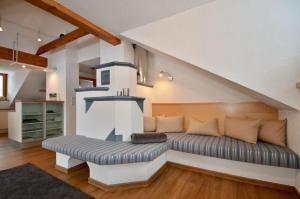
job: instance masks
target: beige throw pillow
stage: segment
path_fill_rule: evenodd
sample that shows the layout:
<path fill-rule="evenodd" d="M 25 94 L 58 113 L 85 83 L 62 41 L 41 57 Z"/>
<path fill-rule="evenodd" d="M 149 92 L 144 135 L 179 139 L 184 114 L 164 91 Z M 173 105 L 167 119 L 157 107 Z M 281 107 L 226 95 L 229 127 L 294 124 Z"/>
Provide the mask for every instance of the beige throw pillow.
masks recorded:
<path fill-rule="evenodd" d="M 235 138 L 243 141 L 255 144 L 257 141 L 258 133 L 260 122 L 260 120 L 244 119 L 236 119 L 226 118 L 225 121 L 225 135 L 229 137 Z"/>
<path fill-rule="evenodd" d="M 260 130 L 258 135 L 258 139 L 266 142 L 278 145 L 284 147 L 286 146 L 286 120 L 271 120 L 269 121 L 262 121 L 261 124 Z"/>
<path fill-rule="evenodd" d="M 154 117 L 145 116 L 144 119 L 144 132 L 155 132 L 156 130 L 156 118 Z"/>
<path fill-rule="evenodd" d="M 191 134 L 207 135 L 212 136 L 222 136 L 219 134 L 218 125 L 218 121 L 216 118 L 208 121 L 202 122 L 197 120 L 193 118 L 190 118 L 189 121 L 189 126 L 186 132 L 186 133 Z"/>
<path fill-rule="evenodd" d="M 156 119 L 157 125 L 157 132 L 160 133 L 177 132 L 183 132 L 183 116 L 177 116 L 173 117 L 157 117 L 157 121 Z"/>

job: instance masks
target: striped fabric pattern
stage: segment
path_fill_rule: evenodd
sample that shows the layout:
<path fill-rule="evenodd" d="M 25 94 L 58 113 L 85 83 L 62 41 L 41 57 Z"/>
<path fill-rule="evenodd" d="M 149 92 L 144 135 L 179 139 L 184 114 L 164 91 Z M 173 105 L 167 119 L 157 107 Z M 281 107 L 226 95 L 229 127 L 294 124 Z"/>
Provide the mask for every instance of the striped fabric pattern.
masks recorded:
<path fill-rule="evenodd" d="M 287 148 L 262 142 L 255 144 L 248 143 L 224 136 L 220 137 L 193 135 L 182 133 L 167 133 L 168 139 L 167 143 L 136 144 L 132 144 L 129 142 L 117 142 L 107 141 L 81 136 L 65 136 L 48 139 L 42 142 L 42 146 L 47 149 L 71 156 L 72 157 L 80 160 L 92 162 L 101 165 L 107 165 L 133 163 L 151 161 L 169 149 L 189 153 L 213 157 L 237 161 L 266 165 L 290 168 L 299 169 L 299 158 L 296 153 Z"/>
<path fill-rule="evenodd" d="M 142 144 L 135 145 L 128 142 L 118 142 L 106 141 L 92 138 L 88 138 L 83 136 L 64 136 L 60 137 L 52 138 L 46 140 L 42 142 L 42 147 L 47 149 L 67 155 L 79 160 L 91 162 L 101 165 L 123 164 L 130 163 L 144 162 L 153 160 L 160 155 L 169 149 L 169 143 L 164 143 Z"/>
<path fill-rule="evenodd" d="M 299 158 L 296 153 L 287 148 L 284 148 L 276 145 L 270 144 L 263 142 L 257 142 L 257 144 L 252 144 L 228 137 L 223 136 L 221 137 L 206 136 L 185 134 L 186 133 L 168 133 L 168 137 L 171 142 L 171 149 L 177 151 L 213 157 L 225 159 L 245 162 L 266 165 L 299 169 Z"/>

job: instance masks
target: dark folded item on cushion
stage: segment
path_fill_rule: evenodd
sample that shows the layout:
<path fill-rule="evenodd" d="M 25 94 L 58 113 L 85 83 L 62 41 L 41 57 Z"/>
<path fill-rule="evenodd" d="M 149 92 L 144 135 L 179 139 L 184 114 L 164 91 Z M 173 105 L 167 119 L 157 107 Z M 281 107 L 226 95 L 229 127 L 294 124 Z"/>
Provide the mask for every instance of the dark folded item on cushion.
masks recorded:
<path fill-rule="evenodd" d="M 131 142 L 134 144 L 142 144 L 153 143 L 157 143 L 166 142 L 167 140 L 167 135 L 163 133 L 144 133 L 140 134 L 136 133 L 133 133 L 131 136 Z"/>

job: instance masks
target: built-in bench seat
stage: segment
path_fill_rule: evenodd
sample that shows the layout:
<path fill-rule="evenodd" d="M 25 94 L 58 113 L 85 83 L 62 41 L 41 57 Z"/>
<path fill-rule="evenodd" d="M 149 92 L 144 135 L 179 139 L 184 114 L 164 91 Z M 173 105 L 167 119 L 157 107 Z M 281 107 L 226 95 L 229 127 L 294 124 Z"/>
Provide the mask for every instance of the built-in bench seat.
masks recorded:
<path fill-rule="evenodd" d="M 219 137 L 193 135 L 182 133 L 167 133 L 168 141 L 165 143 L 143 144 L 132 144 L 129 142 L 115 142 L 107 141 L 81 136 L 69 136 L 53 138 L 47 140 L 42 143 L 43 147 L 50 150 L 67 155 L 76 159 L 90 162 L 101 165 L 126 164 L 128 163 L 147 162 L 153 160 L 169 149 L 189 153 L 213 157 L 251 163 L 288 168 L 299 169 L 299 159 L 296 153 L 287 148 L 285 148 L 263 142 L 259 142 L 256 144 L 251 144 L 231 138 L 223 136 Z"/>
<path fill-rule="evenodd" d="M 63 154 L 67 155 L 71 157 L 79 160 L 91 162 L 96 164 L 103 165 L 123 164 L 132 163 L 145 162 L 153 160 L 169 149 L 169 143 L 137 144 L 139 145 L 132 144 L 129 142 L 116 142 L 100 140 L 100 139 L 89 138 L 82 136 L 64 136 L 60 137 L 52 138 L 46 140 L 42 142 L 42 146 L 47 149 Z"/>
<path fill-rule="evenodd" d="M 170 147 L 172 150 L 195 154 L 219 158 L 238 161 L 273 166 L 284 167 L 288 168 L 299 169 L 299 159 L 296 153 L 291 150 L 290 149 L 267 143 L 258 141 L 257 144 L 252 144 L 241 141 L 231 138 L 223 136 L 219 137 L 207 136 L 196 135 L 192 135 L 184 133 L 168 133 L 168 138 L 171 145 Z"/>

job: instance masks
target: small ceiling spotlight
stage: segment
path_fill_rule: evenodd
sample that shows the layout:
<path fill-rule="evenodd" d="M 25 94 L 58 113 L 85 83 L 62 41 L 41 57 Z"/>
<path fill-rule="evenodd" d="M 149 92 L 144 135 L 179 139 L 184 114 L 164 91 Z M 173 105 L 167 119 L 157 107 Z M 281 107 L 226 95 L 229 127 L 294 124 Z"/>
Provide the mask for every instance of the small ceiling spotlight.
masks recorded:
<path fill-rule="evenodd" d="M 0 32 L 4 31 L 3 27 L 2 26 L 2 17 L 0 15 Z"/>
<path fill-rule="evenodd" d="M 37 40 L 38 42 L 42 42 L 40 29 L 39 27 L 38 32 L 38 36 Z"/>
<path fill-rule="evenodd" d="M 170 74 L 164 71 L 160 71 L 159 76 L 160 77 L 166 77 L 169 81 L 173 81 L 174 79 L 174 77 Z"/>
<path fill-rule="evenodd" d="M 27 66 L 23 64 L 22 67 L 23 68 L 25 69 L 26 67 Z"/>
<path fill-rule="evenodd" d="M 42 70 L 45 72 L 47 72 L 47 69 Z"/>

